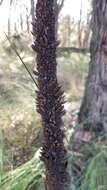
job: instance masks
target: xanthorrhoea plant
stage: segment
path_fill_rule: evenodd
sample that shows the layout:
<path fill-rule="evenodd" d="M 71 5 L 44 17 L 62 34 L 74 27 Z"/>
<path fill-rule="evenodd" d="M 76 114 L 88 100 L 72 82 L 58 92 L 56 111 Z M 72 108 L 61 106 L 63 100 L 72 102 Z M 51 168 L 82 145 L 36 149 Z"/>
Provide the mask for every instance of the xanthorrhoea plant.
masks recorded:
<path fill-rule="evenodd" d="M 37 72 L 34 72 L 36 76 L 38 81 L 37 100 L 37 110 L 40 114 L 42 118 L 43 130 L 43 146 L 41 154 L 41 158 L 45 164 L 46 174 L 46 178 L 45 182 L 47 190 L 65 190 L 68 178 L 66 169 L 67 167 L 67 158 L 66 160 L 67 152 L 63 144 L 64 133 L 62 127 L 62 117 L 65 112 L 64 109 L 64 101 L 63 92 L 58 84 L 56 74 L 57 70 L 56 53 L 56 48 L 58 45 L 58 41 L 56 41 L 55 32 L 55 21 L 54 4 L 54 0 L 38 0 L 36 6 L 36 14 L 35 23 L 33 23 L 34 30 L 33 34 L 35 38 L 34 44 L 32 45 L 33 49 L 37 52 Z"/>

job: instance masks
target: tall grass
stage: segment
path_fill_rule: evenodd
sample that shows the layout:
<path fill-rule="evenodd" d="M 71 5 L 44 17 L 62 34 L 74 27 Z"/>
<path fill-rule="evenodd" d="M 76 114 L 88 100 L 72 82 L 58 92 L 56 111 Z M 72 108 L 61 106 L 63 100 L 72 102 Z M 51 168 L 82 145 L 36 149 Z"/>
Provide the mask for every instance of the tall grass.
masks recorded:
<path fill-rule="evenodd" d="M 107 190 L 107 146 L 106 148 L 104 147 L 91 161 L 87 169 L 83 183 L 80 190 Z"/>
<path fill-rule="evenodd" d="M 41 162 L 37 159 L 35 157 L 33 158 L 29 161 L 23 165 L 14 170 L 9 172 L 3 176 L 2 176 L 0 184 L 0 189 L 3 190 L 24 190 L 30 185 L 28 184 L 36 186 L 35 187 L 35 189 L 39 190 L 43 190 L 44 189 L 43 180 L 43 166 Z"/>

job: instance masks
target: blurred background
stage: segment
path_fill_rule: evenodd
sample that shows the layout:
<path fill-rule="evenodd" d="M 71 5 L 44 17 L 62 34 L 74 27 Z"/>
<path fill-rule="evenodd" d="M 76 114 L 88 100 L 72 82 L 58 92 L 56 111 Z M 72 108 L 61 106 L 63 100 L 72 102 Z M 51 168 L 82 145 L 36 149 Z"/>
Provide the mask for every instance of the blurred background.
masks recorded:
<path fill-rule="evenodd" d="M 40 116 L 36 113 L 35 94 L 35 86 L 22 64 L 12 49 L 4 33 L 4 31 L 15 45 L 17 50 L 30 71 L 32 72 L 36 64 L 35 54 L 31 48 L 33 38 L 31 33 L 32 29 L 31 23 L 35 17 L 34 6 L 34 0 L 1 0 L 0 5 L 0 76 L 0 145 L 0 153 L 1 157 L 0 161 L 1 167 L 1 171 L 8 171 L 13 169 L 31 159 L 34 154 L 41 146 L 42 138 Z M 67 112 L 64 117 L 65 131 L 71 130 L 76 119 L 75 112 L 77 113 L 83 95 L 85 80 L 87 76 L 88 65 L 90 57 L 89 52 L 89 45 L 91 33 L 91 2 L 88 0 L 64 0 L 62 4 L 60 0 L 56 2 L 56 10 L 58 15 L 57 32 L 60 45 L 58 48 L 57 55 L 58 71 L 57 73 L 59 82 L 64 90 L 66 103 L 65 108 Z"/>

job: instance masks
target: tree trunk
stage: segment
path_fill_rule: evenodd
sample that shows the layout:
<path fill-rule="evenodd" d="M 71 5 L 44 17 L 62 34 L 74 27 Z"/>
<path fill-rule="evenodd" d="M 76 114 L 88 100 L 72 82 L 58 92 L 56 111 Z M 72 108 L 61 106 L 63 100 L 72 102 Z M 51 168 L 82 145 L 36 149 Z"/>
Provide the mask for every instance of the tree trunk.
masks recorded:
<path fill-rule="evenodd" d="M 92 29 L 92 36 L 90 50 L 91 56 L 91 60 L 89 64 L 89 71 L 86 83 L 86 87 L 84 96 L 79 115 L 79 122 L 85 122 L 89 124 L 90 125 L 86 125 L 93 128 L 92 129 L 104 130 L 107 131 L 107 1 L 105 0 L 93 0 L 93 8 Z"/>
<path fill-rule="evenodd" d="M 32 23 L 36 22 L 35 21 L 35 5 L 34 7 L 35 3 L 34 0 L 31 0 L 31 15 Z"/>
<path fill-rule="evenodd" d="M 84 34 L 83 43 L 82 47 L 87 48 L 89 47 L 89 43 L 91 31 L 90 26 L 91 28 L 91 12 L 88 12 L 87 15 L 87 22 L 85 28 Z"/>
<path fill-rule="evenodd" d="M 22 12 L 20 15 L 20 24 L 21 32 L 23 32 L 23 21 Z"/>
<path fill-rule="evenodd" d="M 7 23 L 8 29 L 8 36 L 10 36 L 11 32 L 11 27 L 10 16 L 8 18 L 8 25 Z"/>
<path fill-rule="evenodd" d="M 17 37 L 18 32 L 17 27 L 17 23 L 14 23 L 14 32 Z"/>
<path fill-rule="evenodd" d="M 56 38 L 57 40 L 58 32 L 58 17 L 61 10 L 64 4 L 64 0 L 58 1 L 59 0 L 54 0 L 54 6 L 55 20 L 55 32 Z"/>
<path fill-rule="evenodd" d="M 58 44 L 56 40 L 55 31 L 55 23 L 54 4 L 54 0 L 38 0 L 36 6 L 36 19 L 34 23 L 33 22 L 34 29 L 33 33 L 36 38 L 32 46 L 35 51 L 37 51 L 37 70 L 36 75 L 38 83 L 37 98 L 37 112 L 41 115 L 43 128 L 43 146 L 41 155 L 41 159 L 44 163 L 46 171 L 46 181 L 45 179 L 46 190 L 64 190 L 66 187 L 68 178 L 66 169 L 67 165 L 67 152 L 64 146 L 63 140 L 64 138 L 64 133 L 62 127 L 63 125 L 62 120 L 62 116 L 64 113 L 64 106 L 63 93 L 58 83 L 56 74 L 57 70 L 56 55 L 56 48 Z"/>
<path fill-rule="evenodd" d="M 29 23 L 30 25 L 29 20 L 28 9 L 26 7 L 26 20 L 27 32 L 29 33 L 30 32 L 30 28 Z"/>
<path fill-rule="evenodd" d="M 7 24 L 8 34 L 9 37 L 11 34 L 11 9 L 12 1 L 10 0 L 9 3 L 9 11 Z"/>
<path fill-rule="evenodd" d="M 81 48 L 82 48 L 82 29 L 83 31 L 82 22 L 82 0 L 81 2 L 80 13 L 80 17 L 78 21 L 78 36 L 77 34 L 78 40 L 78 47 Z"/>

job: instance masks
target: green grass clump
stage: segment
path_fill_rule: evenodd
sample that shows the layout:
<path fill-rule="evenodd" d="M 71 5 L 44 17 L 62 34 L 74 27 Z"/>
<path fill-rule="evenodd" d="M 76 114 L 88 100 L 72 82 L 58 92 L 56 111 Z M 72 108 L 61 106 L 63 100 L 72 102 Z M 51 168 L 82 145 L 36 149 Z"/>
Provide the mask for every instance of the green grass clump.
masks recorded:
<path fill-rule="evenodd" d="M 73 183 L 75 184 L 76 190 L 107 190 L 107 137 L 106 133 L 101 133 L 100 135 L 95 137 L 89 142 L 84 142 L 80 144 L 78 152 L 74 152 L 70 159 L 71 171 L 71 175 Z"/>
<path fill-rule="evenodd" d="M 102 148 L 102 149 L 91 161 L 87 169 L 84 180 L 82 185 L 81 190 L 107 190 L 107 147 Z"/>
<path fill-rule="evenodd" d="M 34 158 L 33 158 L 29 161 L 23 165 L 14 170 L 9 172 L 4 176 L 2 177 L 0 185 L 0 189 L 3 190 L 25 190 L 27 186 L 32 185 L 33 185 L 34 182 L 35 188 L 35 189 L 39 190 L 43 190 L 44 189 L 43 180 L 43 174 L 44 172 L 42 162 L 41 164 L 40 160 L 36 159 L 34 155 Z"/>

